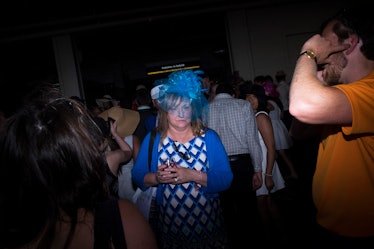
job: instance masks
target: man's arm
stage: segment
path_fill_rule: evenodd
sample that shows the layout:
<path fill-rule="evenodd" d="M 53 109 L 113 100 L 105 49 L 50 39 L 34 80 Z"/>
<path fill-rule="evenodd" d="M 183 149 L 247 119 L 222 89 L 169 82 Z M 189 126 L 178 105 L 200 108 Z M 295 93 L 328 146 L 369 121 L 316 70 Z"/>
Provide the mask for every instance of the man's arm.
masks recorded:
<path fill-rule="evenodd" d="M 304 123 L 319 124 L 350 123 L 352 119 L 351 108 L 349 101 L 342 91 L 334 87 L 330 87 L 321 80 L 318 74 L 316 61 L 307 54 L 301 54 L 297 61 L 293 77 L 291 81 L 290 94 L 290 105 L 289 110 L 291 114 Z M 304 44 L 302 51 L 313 51 L 319 64 L 323 64 L 330 63 L 329 57 L 337 51 L 344 49 L 346 45 L 337 45 L 333 47 L 328 41 L 319 35 L 315 35 Z M 325 50 L 321 49 L 325 46 Z"/>

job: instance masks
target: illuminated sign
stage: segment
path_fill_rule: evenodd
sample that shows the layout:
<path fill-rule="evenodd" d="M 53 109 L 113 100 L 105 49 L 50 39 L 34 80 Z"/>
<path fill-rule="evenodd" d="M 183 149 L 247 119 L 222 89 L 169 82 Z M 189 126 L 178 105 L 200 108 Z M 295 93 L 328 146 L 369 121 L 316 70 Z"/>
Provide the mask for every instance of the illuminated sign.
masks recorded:
<path fill-rule="evenodd" d="M 168 73 L 179 70 L 196 69 L 200 68 L 199 61 L 189 61 L 191 62 L 186 62 L 171 64 L 162 65 L 158 66 L 147 67 L 146 72 L 147 70 L 147 75 L 154 75 L 159 74 Z"/>

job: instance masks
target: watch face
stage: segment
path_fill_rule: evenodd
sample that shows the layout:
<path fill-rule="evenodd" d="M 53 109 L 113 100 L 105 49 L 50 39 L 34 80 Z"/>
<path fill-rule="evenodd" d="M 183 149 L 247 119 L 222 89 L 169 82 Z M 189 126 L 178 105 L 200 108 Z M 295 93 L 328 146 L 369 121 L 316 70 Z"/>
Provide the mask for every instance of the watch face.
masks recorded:
<path fill-rule="evenodd" d="M 310 59 L 313 59 L 316 63 L 317 65 L 317 60 L 316 56 L 314 52 L 309 50 L 307 50 L 303 52 L 300 54 L 300 56 L 305 55 Z"/>
<path fill-rule="evenodd" d="M 314 53 L 315 52 L 310 51 L 306 51 L 307 55 L 312 59 L 315 59 L 316 57 Z"/>

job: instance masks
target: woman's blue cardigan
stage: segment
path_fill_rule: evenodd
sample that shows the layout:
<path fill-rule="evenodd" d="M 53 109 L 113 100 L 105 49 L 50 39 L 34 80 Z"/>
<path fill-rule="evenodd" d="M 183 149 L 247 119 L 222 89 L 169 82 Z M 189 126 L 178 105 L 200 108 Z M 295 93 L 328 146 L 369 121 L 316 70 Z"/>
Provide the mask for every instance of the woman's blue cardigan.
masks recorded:
<path fill-rule="evenodd" d="M 205 136 L 207 151 L 208 163 L 209 167 L 207 170 L 207 186 L 200 189 L 200 191 L 204 191 L 208 197 L 217 197 L 218 193 L 229 188 L 232 182 L 233 176 L 226 151 L 217 133 L 213 129 L 208 129 Z M 132 170 L 132 178 L 135 184 L 140 187 L 144 192 L 148 187 L 144 186 L 144 176 L 149 172 L 148 167 L 148 147 L 149 145 L 151 132 L 149 132 L 143 140 L 139 152 Z M 154 145 L 152 151 L 151 172 L 156 172 L 158 167 L 158 145 L 161 139 L 160 135 L 156 131 L 156 136 L 154 141 Z M 162 188 L 158 188 L 156 196 L 158 204 L 160 204 L 162 200 Z"/>

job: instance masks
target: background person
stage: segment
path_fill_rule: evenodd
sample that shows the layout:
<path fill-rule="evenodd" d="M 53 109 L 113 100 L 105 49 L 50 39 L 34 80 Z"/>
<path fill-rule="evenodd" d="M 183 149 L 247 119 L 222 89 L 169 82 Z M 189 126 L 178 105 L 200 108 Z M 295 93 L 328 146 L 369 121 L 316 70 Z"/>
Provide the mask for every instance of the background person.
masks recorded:
<path fill-rule="evenodd" d="M 252 107 L 248 101 L 236 98 L 232 86 L 227 83 L 220 83 L 216 89 L 216 97 L 209 104 L 208 127 L 216 131 L 221 139 L 229 158 L 231 169 L 233 173 L 233 181 L 229 188 L 221 193 L 220 197 L 230 245 L 230 248 L 238 248 L 247 242 L 249 238 L 257 239 L 260 231 L 259 226 L 255 190 L 260 187 L 262 182 L 261 167 L 262 153 L 258 135 L 258 130 L 256 121 Z M 239 220 L 251 228 L 251 234 L 237 225 Z"/>
<path fill-rule="evenodd" d="M 106 94 L 101 98 L 96 99 L 95 101 L 97 105 L 98 105 L 102 112 L 103 111 L 107 110 L 113 107 L 118 105 L 118 101 L 112 98 L 110 95 Z"/>
<path fill-rule="evenodd" d="M 133 110 L 117 106 L 109 109 L 103 112 L 98 116 L 106 122 L 111 124 L 111 131 L 112 135 L 116 140 L 116 144 L 129 147 L 131 151 L 130 156 L 124 160 L 114 160 L 113 164 L 116 170 L 112 170 L 115 177 L 118 188 L 118 197 L 131 200 L 132 196 L 135 191 L 135 187 L 133 183 L 132 184 L 131 170 L 133 166 L 133 162 L 137 155 L 140 145 L 140 140 L 134 134 L 140 120 L 140 116 L 138 112 Z M 113 147 L 113 144 L 109 149 L 113 148 L 117 148 L 119 146 Z M 112 127 L 115 123 L 116 127 Z M 117 135 L 113 135 L 113 133 L 117 133 Z"/>
<path fill-rule="evenodd" d="M 283 165 L 287 167 L 283 174 L 289 180 L 294 180 L 298 179 L 298 175 L 294 166 L 292 159 L 289 155 L 289 152 L 293 145 L 293 140 L 289 133 L 289 131 L 285 125 L 281 118 L 281 109 L 274 100 L 268 98 L 267 104 L 267 108 L 269 111 L 269 116 L 271 120 L 273 129 L 275 144 L 275 148 L 278 155 L 276 159 L 278 163 L 283 163 L 279 166 Z"/>
<path fill-rule="evenodd" d="M 276 83 L 276 89 L 279 94 L 279 100 L 281 101 L 282 105 L 283 108 L 281 108 L 282 112 L 281 118 L 289 131 L 293 118 L 289 111 L 289 96 L 290 86 L 288 82 L 286 82 L 286 75 L 284 71 L 280 70 L 278 71 L 277 71 L 275 75 Z"/>
<path fill-rule="evenodd" d="M 247 95 L 246 100 L 250 102 L 254 111 L 258 129 L 258 134 L 261 146 L 262 154 L 262 172 L 263 180 L 260 188 L 256 189 L 257 205 L 261 223 L 263 227 L 263 238 L 267 241 L 267 245 L 280 246 L 286 242 L 286 234 L 280 209 L 273 194 L 280 190 L 285 188 L 285 182 L 276 160 L 276 153 L 275 142 L 272 124 L 267 107 L 268 103 L 268 98 L 263 87 L 259 85 L 253 85 Z"/>
<path fill-rule="evenodd" d="M 105 157 L 107 164 L 106 170 L 107 176 L 107 182 L 111 195 L 118 198 L 119 187 L 118 186 L 118 173 L 120 169 L 121 164 L 130 160 L 133 153 L 132 149 L 127 142 L 123 141 L 123 139 L 118 135 L 117 130 L 117 121 L 112 120 L 110 121 L 106 121 L 101 117 L 93 117 L 93 119 L 96 124 L 100 129 L 103 135 L 104 139 L 100 146 L 100 149 Z"/>
<path fill-rule="evenodd" d="M 154 86 L 151 90 L 150 95 L 151 93 L 152 105 L 153 111 L 151 116 L 150 116 L 145 120 L 145 124 L 147 131 L 148 132 L 149 132 L 155 128 L 157 126 L 158 122 L 158 114 L 159 106 L 158 101 L 160 88 L 162 87 L 162 84 L 161 84 Z"/>
<path fill-rule="evenodd" d="M 103 134 L 106 134 L 107 139 L 107 143 L 104 144 L 102 149 L 105 153 L 106 158 L 109 166 L 110 171 L 107 171 L 107 178 L 110 185 L 112 194 L 117 197 L 124 198 L 129 196 L 134 193 L 134 188 L 131 179 L 131 174 L 132 162 L 140 145 L 140 141 L 135 137 L 132 134 L 138 125 L 140 117 L 138 112 L 117 106 L 104 111 L 94 118 L 94 119 L 102 130 Z M 126 153 L 126 158 L 121 154 Z M 108 130 L 110 125 L 110 134 Z"/>

